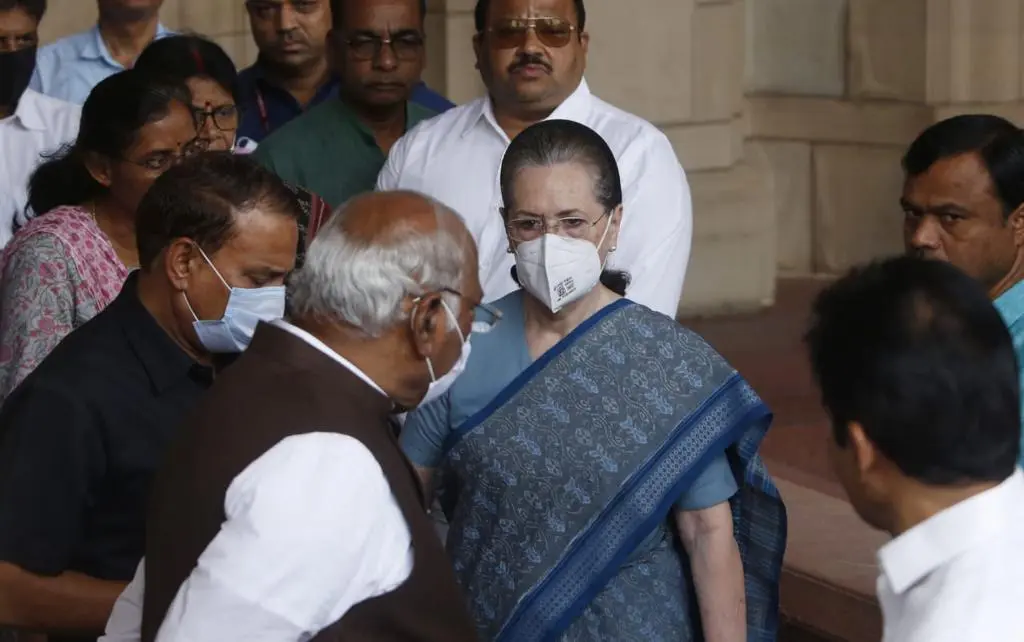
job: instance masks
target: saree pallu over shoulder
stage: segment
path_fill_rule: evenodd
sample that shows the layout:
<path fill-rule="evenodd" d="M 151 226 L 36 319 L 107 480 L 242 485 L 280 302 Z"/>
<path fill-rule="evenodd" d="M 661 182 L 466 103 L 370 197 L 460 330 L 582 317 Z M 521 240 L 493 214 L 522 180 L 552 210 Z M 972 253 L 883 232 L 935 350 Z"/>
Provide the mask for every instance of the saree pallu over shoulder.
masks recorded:
<path fill-rule="evenodd" d="M 785 509 L 756 452 L 772 417 L 751 387 L 702 339 L 669 318 L 624 299 L 603 309 L 528 368 L 486 407 L 450 435 L 442 468 L 442 500 L 449 518 L 448 549 L 483 639 L 513 642 L 561 640 L 686 640 L 693 628 L 692 590 L 683 571 L 689 565 L 673 543 L 668 521 L 673 505 L 713 459 L 726 451 L 741 489 L 731 502 L 746 577 L 748 640 L 756 642 L 776 639 L 779 577 L 785 544 Z"/>

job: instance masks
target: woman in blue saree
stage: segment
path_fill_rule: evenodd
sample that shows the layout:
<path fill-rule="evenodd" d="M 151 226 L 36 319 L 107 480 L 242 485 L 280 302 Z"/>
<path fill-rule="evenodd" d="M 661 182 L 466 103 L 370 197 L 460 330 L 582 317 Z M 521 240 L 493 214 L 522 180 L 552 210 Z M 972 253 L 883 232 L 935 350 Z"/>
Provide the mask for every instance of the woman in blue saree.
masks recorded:
<path fill-rule="evenodd" d="M 756 452 L 770 423 L 770 413 L 750 387 L 708 344 L 673 320 L 623 298 L 628 278 L 603 268 L 616 243 L 622 212 L 622 192 L 615 157 L 599 135 L 579 123 L 549 119 L 516 136 L 503 159 L 500 180 L 510 247 L 516 258 L 515 277 L 523 289 L 495 302 L 503 320 L 486 334 L 474 334 L 467 369 L 445 396 L 410 413 L 400 439 L 428 486 L 437 481 L 449 526 L 447 546 L 482 639 L 504 642 L 564 641 L 774 641 L 778 611 L 778 582 L 785 542 L 785 509 Z"/>

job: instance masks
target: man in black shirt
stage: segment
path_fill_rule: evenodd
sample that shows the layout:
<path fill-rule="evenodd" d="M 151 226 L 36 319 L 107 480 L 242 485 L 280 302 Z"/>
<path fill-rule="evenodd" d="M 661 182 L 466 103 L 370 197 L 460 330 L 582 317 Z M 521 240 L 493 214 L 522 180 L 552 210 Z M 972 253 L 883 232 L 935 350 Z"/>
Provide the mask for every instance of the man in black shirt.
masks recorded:
<path fill-rule="evenodd" d="M 283 281 L 294 265 L 300 212 L 297 200 L 277 177 L 244 157 L 211 152 L 188 160 L 161 176 L 141 203 L 135 228 L 142 270 L 131 275 L 117 299 L 88 323 L 68 336 L 8 398 L 0 411 L 0 624 L 50 634 L 50 640 L 93 639 L 101 635 L 113 604 L 143 555 L 145 512 L 150 480 L 181 420 L 214 379 L 213 353 L 241 352 L 258 321 L 282 316 L 284 307 Z"/>

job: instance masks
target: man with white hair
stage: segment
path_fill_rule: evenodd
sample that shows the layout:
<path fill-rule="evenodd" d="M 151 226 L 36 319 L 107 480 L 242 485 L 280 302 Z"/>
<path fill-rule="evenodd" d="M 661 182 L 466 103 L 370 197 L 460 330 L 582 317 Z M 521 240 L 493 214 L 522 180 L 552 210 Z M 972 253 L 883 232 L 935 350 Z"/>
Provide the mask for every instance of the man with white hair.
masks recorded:
<path fill-rule="evenodd" d="M 109 639 L 134 639 L 124 631 L 140 627 L 138 596 L 145 575 L 139 638 L 144 641 L 303 640 L 394 640 L 459 642 L 476 639 L 450 565 L 426 513 L 422 488 L 391 431 L 391 415 L 442 395 L 462 369 L 468 354 L 470 329 L 484 323 L 475 244 L 457 214 L 429 198 L 406 192 L 368 194 L 348 202 L 322 228 L 289 286 L 291 320 L 260 325 L 247 351 L 216 381 L 189 420 L 153 486 L 145 564 L 114 610 L 108 629 Z"/>

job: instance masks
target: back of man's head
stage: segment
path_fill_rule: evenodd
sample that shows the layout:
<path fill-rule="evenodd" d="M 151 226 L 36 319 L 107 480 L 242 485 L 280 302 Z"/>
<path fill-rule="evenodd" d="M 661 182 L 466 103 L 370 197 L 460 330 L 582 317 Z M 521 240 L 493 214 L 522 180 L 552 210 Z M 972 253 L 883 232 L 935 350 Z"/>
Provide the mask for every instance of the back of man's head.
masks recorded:
<path fill-rule="evenodd" d="M 848 449 L 854 424 L 871 444 L 902 475 L 925 485 L 947 486 L 1000 481 L 1012 474 L 1019 455 L 1021 427 L 1017 365 L 1012 341 L 1002 319 L 977 283 L 948 263 L 903 256 L 856 269 L 823 292 L 815 302 L 811 328 L 806 337 L 813 369 L 832 423 L 833 438 L 840 449 Z"/>
<path fill-rule="evenodd" d="M 136 217 L 136 235 L 141 269 L 152 269 L 154 261 L 177 239 L 188 238 L 209 254 L 213 254 L 235 234 L 237 217 L 261 205 L 264 210 L 298 221 L 303 215 L 295 195 L 277 176 L 248 157 L 227 152 L 207 152 L 188 159 L 161 175 L 147 192 L 140 204 Z"/>
<path fill-rule="evenodd" d="M 475 246 L 460 217 L 441 203 L 422 195 L 409 192 L 381 192 L 356 197 L 338 209 L 319 231 L 307 254 L 303 267 L 294 274 L 288 284 L 289 309 L 292 316 L 347 326 L 370 337 L 379 337 L 408 318 L 408 299 L 434 292 L 463 291 L 470 270 L 477 270 Z M 445 299 L 457 317 L 462 304 L 459 297 L 448 294 Z"/>
<path fill-rule="evenodd" d="M 977 154 L 992 180 L 997 198 L 1001 201 L 1006 217 L 1024 203 L 1024 133 L 1014 124 L 998 116 L 987 114 L 966 114 L 940 121 L 923 131 L 910 146 L 901 162 L 907 179 L 912 179 L 924 174 L 939 161 L 967 154 Z"/>

